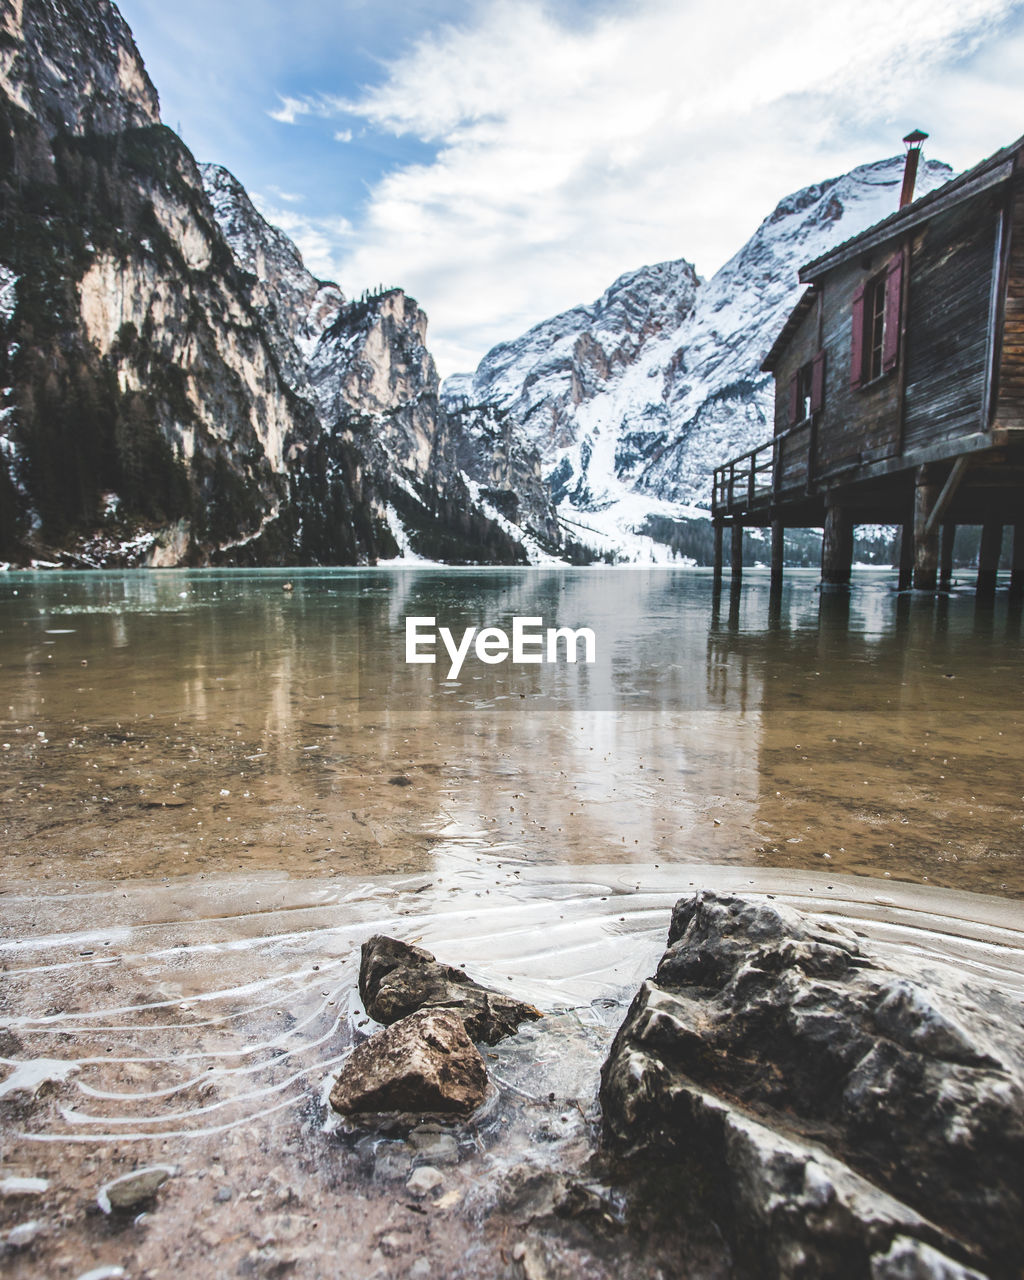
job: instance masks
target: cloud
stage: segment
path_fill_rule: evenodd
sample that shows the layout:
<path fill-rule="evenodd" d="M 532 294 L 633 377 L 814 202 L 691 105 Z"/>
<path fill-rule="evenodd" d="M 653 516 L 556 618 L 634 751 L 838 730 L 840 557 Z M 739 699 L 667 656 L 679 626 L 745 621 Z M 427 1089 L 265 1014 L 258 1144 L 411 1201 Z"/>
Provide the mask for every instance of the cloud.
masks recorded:
<path fill-rule="evenodd" d="M 342 282 L 344 272 L 342 262 L 343 249 L 354 235 L 354 229 L 350 221 L 343 217 L 316 217 L 301 214 L 290 208 L 282 208 L 275 203 L 275 198 L 290 198 L 284 194 L 272 191 L 270 198 L 258 192 L 250 193 L 254 204 L 266 220 L 286 233 L 299 249 L 307 269 L 320 279 Z"/>
<path fill-rule="evenodd" d="M 353 139 L 353 132 L 349 129 L 336 130 L 333 136 L 335 141 L 341 143 L 350 143 Z"/>
<path fill-rule="evenodd" d="M 281 106 L 275 111 L 267 111 L 269 117 L 283 124 L 296 124 L 300 118 L 306 117 L 321 118 L 330 118 L 347 109 L 347 103 L 333 95 L 321 94 L 310 94 L 298 98 L 277 93 Z"/>
<path fill-rule="evenodd" d="M 266 112 L 270 117 L 278 122 L 291 125 L 296 123 L 299 117 L 311 114 L 312 106 L 308 100 L 278 95 L 281 105 L 278 110 Z"/>
<path fill-rule="evenodd" d="M 571 24 L 538 0 L 482 0 L 467 23 L 437 27 L 388 64 L 382 81 L 351 98 L 285 99 L 278 117 L 345 112 L 379 135 L 407 136 L 435 146 L 435 160 L 394 168 L 374 183 L 356 236 L 336 251 L 349 292 L 381 279 L 401 282 L 431 313 L 431 342 L 444 372 L 472 366 L 490 345 L 565 307 L 596 297 L 619 273 L 647 262 L 687 256 L 708 274 L 737 249 L 782 195 L 809 183 L 899 151 L 901 135 L 918 124 L 931 131 L 930 153 L 962 167 L 1017 135 L 1009 121 L 1019 102 L 1011 76 L 990 90 L 972 60 L 991 48 L 1008 17 L 1024 25 L 1023 6 L 1010 0 L 764 0 L 641 0 Z"/>

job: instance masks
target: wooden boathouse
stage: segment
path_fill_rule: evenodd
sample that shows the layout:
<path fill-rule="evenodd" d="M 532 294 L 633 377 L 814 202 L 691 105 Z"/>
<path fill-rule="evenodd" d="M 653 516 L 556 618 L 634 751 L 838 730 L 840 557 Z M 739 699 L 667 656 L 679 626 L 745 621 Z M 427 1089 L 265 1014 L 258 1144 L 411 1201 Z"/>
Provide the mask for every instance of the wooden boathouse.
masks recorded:
<path fill-rule="evenodd" d="M 723 530 L 731 528 L 733 582 L 740 581 L 744 526 L 771 528 L 773 585 L 781 581 L 785 528 L 823 527 L 822 583 L 839 587 L 849 584 L 855 523 L 902 525 L 900 586 L 932 591 L 950 583 L 955 526 L 981 525 L 978 591 L 994 592 L 1004 525 L 1014 528 L 1011 589 L 1024 589 L 1024 137 L 916 202 L 911 199 L 922 133 L 905 138 L 909 148 L 901 207 L 892 215 L 805 266 L 799 274 L 805 289 L 761 367 L 775 378 L 774 439 L 714 470 L 715 582 L 721 581 Z"/>

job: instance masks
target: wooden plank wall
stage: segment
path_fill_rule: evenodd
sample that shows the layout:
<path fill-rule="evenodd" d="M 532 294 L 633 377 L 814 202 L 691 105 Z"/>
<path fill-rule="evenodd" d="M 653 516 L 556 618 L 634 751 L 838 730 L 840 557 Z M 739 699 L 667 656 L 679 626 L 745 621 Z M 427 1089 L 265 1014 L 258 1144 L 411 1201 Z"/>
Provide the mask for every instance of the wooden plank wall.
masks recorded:
<path fill-rule="evenodd" d="M 809 478 L 816 482 L 896 452 L 899 441 L 899 385 L 895 370 L 855 389 L 851 386 L 852 299 L 857 286 L 884 268 L 901 248 L 893 243 L 869 256 L 841 265 L 826 277 L 822 299 L 821 343 L 826 353 L 823 409 L 817 414 L 815 450 Z M 797 328 L 776 367 L 775 433 L 788 428 L 789 382 L 794 371 L 813 358 L 819 349 L 817 308 L 813 308 Z M 796 438 L 783 447 L 782 490 L 808 482 L 808 458 L 800 456 Z M 800 432 L 801 444 L 810 437 Z"/>
<path fill-rule="evenodd" d="M 778 486 L 783 493 L 793 490 L 802 491 L 809 482 L 808 463 L 810 451 L 811 427 L 809 421 L 798 426 L 785 437 L 780 446 L 781 478 Z"/>
<path fill-rule="evenodd" d="M 1000 362 L 996 422 L 999 426 L 1024 428 L 1024 184 L 1019 177 L 1012 209 L 1002 350 Z"/>
<path fill-rule="evenodd" d="M 789 389 L 791 377 L 802 365 L 812 360 L 817 350 L 817 332 L 816 309 L 814 305 L 803 318 L 792 335 L 774 371 L 775 385 L 775 411 L 774 426 L 776 435 L 789 428 Z"/>
<path fill-rule="evenodd" d="M 817 329 L 816 308 L 812 306 L 793 334 L 774 372 L 775 382 L 775 435 L 789 430 L 789 395 L 790 381 L 794 372 L 813 358 L 817 350 Z M 810 425 L 786 438 L 781 447 L 781 474 L 777 479 L 777 487 L 781 490 L 803 489 L 808 483 L 808 469 Z"/>
<path fill-rule="evenodd" d="M 906 351 L 906 394 L 903 438 L 905 451 L 931 445 L 955 442 L 955 438 L 983 430 L 982 408 L 985 392 L 988 318 L 998 214 L 991 195 L 985 193 L 930 221 L 913 242 Z"/>
<path fill-rule="evenodd" d="M 860 463 L 873 461 L 896 452 L 899 440 L 899 390 L 897 373 L 893 371 L 857 388 L 851 386 L 852 318 L 853 296 L 858 286 L 885 269 L 902 247 L 897 241 L 835 268 L 825 280 L 823 315 L 823 341 L 826 351 L 825 407 L 818 430 L 815 470 L 818 475 L 836 474 Z"/>

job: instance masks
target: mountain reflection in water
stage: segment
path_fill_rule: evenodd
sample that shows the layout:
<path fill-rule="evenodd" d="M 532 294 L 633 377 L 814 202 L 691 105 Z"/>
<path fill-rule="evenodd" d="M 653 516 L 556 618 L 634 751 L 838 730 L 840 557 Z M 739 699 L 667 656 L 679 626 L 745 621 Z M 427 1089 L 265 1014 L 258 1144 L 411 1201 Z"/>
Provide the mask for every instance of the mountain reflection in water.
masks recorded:
<path fill-rule="evenodd" d="M 1020 613 L 1004 598 L 980 610 L 969 592 L 935 600 L 895 595 L 889 575 L 861 572 L 849 597 L 819 595 L 814 573 L 790 572 L 780 601 L 770 601 L 766 577 L 749 572 L 739 595 L 714 601 L 710 573 L 684 570 L 423 570 L 235 571 L 9 574 L 0 580 L 4 873 L 17 878 L 89 881 L 275 868 L 298 876 L 427 872 L 446 830 L 477 831 L 480 858 L 560 865 L 651 860 L 827 869 L 1021 896 Z M 404 617 L 428 615 L 453 628 L 509 625 L 514 615 L 596 630 L 599 660 L 592 666 L 484 664 L 470 656 L 457 681 L 446 681 L 447 664 L 406 666 Z"/>

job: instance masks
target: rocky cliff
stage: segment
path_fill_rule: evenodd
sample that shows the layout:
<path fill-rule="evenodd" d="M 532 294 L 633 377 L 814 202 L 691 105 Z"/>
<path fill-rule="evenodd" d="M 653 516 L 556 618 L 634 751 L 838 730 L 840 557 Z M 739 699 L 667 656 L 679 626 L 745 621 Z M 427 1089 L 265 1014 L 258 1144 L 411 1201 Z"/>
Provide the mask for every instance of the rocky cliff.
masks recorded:
<path fill-rule="evenodd" d="M 4 248 L 0 252 L 0 560 L 49 555 L 68 563 L 355 563 L 410 550 L 447 559 L 523 561 L 523 530 L 487 501 L 473 468 L 490 487 L 496 470 L 462 452 L 469 474 L 455 466 L 459 435 L 439 406 L 437 374 L 425 344 L 426 316 L 398 289 L 354 302 L 306 271 L 295 245 L 258 215 L 240 184 L 222 168 L 197 166 L 185 145 L 160 123 L 157 98 L 125 23 L 107 0 L 26 0 L 4 7 L 0 49 L 0 144 L 4 151 L 0 209 Z M 537 480 L 527 514 L 541 537 L 558 536 L 544 488 Z M 498 466 L 498 490 L 514 478 Z"/>
<path fill-rule="evenodd" d="M 549 492 L 541 476 L 540 460 L 529 445 L 501 440 L 488 447 L 485 436 L 465 432 L 462 414 L 441 408 L 439 376 L 427 345 L 427 315 L 398 287 L 347 300 L 335 284 L 316 280 L 304 267 L 293 242 L 262 218 L 237 180 L 220 166 L 204 165 L 203 180 L 219 224 L 240 268 L 255 279 L 250 298 L 271 332 L 287 380 L 295 393 L 314 405 L 323 428 L 320 446 L 340 435 L 356 448 L 362 473 L 374 476 L 374 491 L 382 500 L 378 511 L 398 552 L 450 559 L 519 560 L 524 553 L 514 545 L 524 541 L 529 551 L 556 546 L 559 536 Z"/>
<path fill-rule="evenodd" d="M 572 309 L 489 351 L 475 372 L 448 378 L 442 393 L 450 405 L 485 404 L 501 407 L 540 452 L 563 518 L 583 524 L 590 541 L 637 554 L 636 530 L 708 508 L 713 467 L 771 436 L 772 382 L 759 366 L 801 291 L 797 271 L 805 263 L 896 209 L 903 172 L 903 158 L 892 158 L 803 189 L 782 200 L 743 247 L 707 283 L 700 280 L 689 263 L 682 260 L 639 269 L 619 278 L 595 304 Z M 952 177 L 949 166 L 928 161 L 918 177 L 919 195 Z"/>
<path fill-rule="evenodd" d="M 6 158 L 0 208 L 13 297 L 4 322 L 5 451 L 8 461 L 3 534 L 7 556 L 22 546 L 72 548 L 84 560 L 143 556 L 156 564 L 208 556 L 255 537 L 278 517 L 287 493 L 286 457 L 294 442 L 315 431 L 314 415 L 289 392 L 271 343 L 211 211 L 197 168 L 180 140 L 159 123 L 156 97 L 124 22 L 104 0 L 67 7 L 29 0 L 5 10 L 2 127 Z M 357 551 L 351 522 L 338 536 L 349 556 Z"/>

